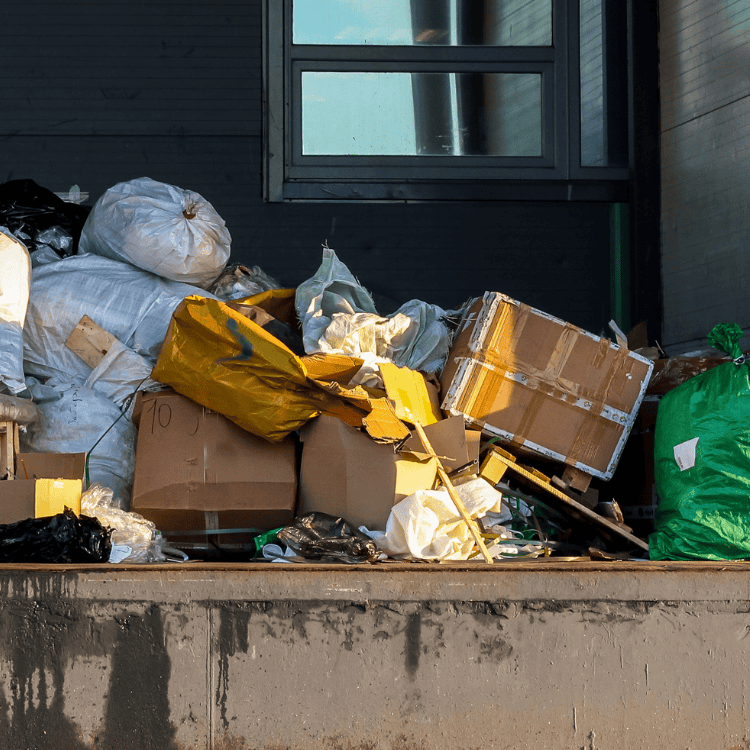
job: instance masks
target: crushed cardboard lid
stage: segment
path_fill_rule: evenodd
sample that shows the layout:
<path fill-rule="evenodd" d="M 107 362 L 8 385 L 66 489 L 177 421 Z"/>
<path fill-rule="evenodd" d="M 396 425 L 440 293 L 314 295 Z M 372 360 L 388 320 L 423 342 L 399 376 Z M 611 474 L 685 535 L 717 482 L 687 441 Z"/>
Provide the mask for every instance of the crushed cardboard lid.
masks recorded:
<path fill-rule="evenodd" d="M 411 434 L 409 429 L 398 417 L 392 404 L 387 399 L 378 399 L 371 402 L 371 411 L 361 422 L 369 435 L 377 442 L 393 443 L 405 439 Z"/>
<path fill-rule="evenodd" d="M 403 421 L 412 424 L 418 423 L 422 425 L 432 424 L 440 421 L 441 417 L 438 401 L 438 393 L 434 386 L 428 383 L 424 375 L 420 372 L 403 367 L 399 367 L 392 363 L 381 363 L 379 367 L 388 399 L 393 403 L 396 416 Z"/>
<path fill-rule="evenodd" d="M 435 424 L 441 417 L 438 406 L 437 394 L 421 373 L 387 363 L 380 364 L 386 391 L 349 384 L 363 363 L 361 359 L 340 354 L 314 354 L 302 359 L 308 375 L 308 380 L 317 387 L 341 400 L 361 413 L 354 412 L 346 406 L 326 408 L 323 413 L 338 417 L 352 426 L 362 426 L 372 438 L 378 442 L 392 443 L 400 441 L 409 436 L 410 432 L 407 423 Z"/>

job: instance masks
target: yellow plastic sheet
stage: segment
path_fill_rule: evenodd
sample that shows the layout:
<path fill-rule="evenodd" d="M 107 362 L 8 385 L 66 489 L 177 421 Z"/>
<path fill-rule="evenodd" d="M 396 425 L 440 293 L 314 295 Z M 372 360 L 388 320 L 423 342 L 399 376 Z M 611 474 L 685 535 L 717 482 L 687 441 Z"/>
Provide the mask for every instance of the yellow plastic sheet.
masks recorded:
<path fill-rule="evenodd" d="M 310 385 L 307 380 L 307 371 L 302 361 L 272 335 L 221 301 L 191 295 L 185 299 L 174 313 L 152 377 L 200 404 L 227 417 L 244 429 L 273 442 L 277 442 L 315 416 L 338 406 L 332 403 L 335 397 Z"/>

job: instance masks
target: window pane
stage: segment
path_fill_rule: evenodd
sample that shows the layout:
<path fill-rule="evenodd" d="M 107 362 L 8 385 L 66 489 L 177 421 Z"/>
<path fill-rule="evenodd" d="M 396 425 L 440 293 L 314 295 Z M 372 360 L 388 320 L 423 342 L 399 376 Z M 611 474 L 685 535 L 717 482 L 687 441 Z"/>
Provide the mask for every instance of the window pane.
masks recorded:
<path fill-rule="evenodd" d="M 302 77 L 302 151 L 304 155 L 386 155 L 401 156 L 433 155 L 542 156 L 541 74 L 440 73 L 303 72 Z"/>
<path fill-rule="evenodd" d="M 627 164 L 627 110 L 628 104 L 626 71 L 625 62 L 628 54 L 625 45 L 626 33 L 625 4 L 607 3 L 603 0 L 580 0 L 580 67 L 581 123 L 581 166 L 623 166 Z"/>
<path fill-rule="evenodd" d="M 444 45 L 549 46 L 552 42 L 552 0 L 293 0 L 293 40 L 295 44 L 370 45 Z"/>

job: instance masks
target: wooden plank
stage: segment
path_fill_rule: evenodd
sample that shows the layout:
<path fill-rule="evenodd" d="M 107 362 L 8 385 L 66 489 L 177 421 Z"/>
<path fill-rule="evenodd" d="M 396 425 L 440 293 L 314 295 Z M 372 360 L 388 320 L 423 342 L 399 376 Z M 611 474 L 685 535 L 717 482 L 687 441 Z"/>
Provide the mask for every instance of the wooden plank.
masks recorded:
<path fill-rule="evenodd" d="M 99 365 L 117 340 L 117 338 L 99 326 L 92 320 L 84 314 L 65 343 L 66 347 L 72 351 L 93 369 Z"/>
<path fill-rule="evenodd" d="M 599 527 L 629 544 L 637 546 L 648 552 L 648 544 L 611 521 L 599 515 L 568 494 L 554 486 L 549 478 L 537 470 L 530 470 L 519 465 L 515 461 L 508 458 L 493 447 L 490 455 L 494 453 L 494 462 L 501 462 L 522 481 L 546 492 L 558 501 L 557 507 L 559 511 L 561 505 L 570 514 L 578 519 Z M 488 456 L 483 463 L 489 465 Z M 480 468 L 480 476 L 484 476 Z"/>
<path fill-rule="evenodd" d="M 492 564 L 494 559 L 490 556 L 482 538 L 479 526 L 469 515 L 460 497 L 456 491 L 445 470 L 440 459 L 434 451 L 427 437 L 421 424 L 417 421 L 415 424 L 415 428 L 422 443 L 426 451 L 437 460 L 438 475 L 442 483 L 448 492 L 456 508 L 466 524 L 486 563 Z"/>
<path fill-rule="evenodd" d="M 18 425 L 10 421 L 2 421 L 0 424 L 0 479 L 4 479 L 11 480 L 15 479 L 15 456 L 19 449 Z"/>
<path fill-rule="evenodd" d="M 566 465 L 561 478 L 564 484 L 569 487 L 582 493 L 584 493 L 588 490 L 592 477 L 579 469 Z"/>

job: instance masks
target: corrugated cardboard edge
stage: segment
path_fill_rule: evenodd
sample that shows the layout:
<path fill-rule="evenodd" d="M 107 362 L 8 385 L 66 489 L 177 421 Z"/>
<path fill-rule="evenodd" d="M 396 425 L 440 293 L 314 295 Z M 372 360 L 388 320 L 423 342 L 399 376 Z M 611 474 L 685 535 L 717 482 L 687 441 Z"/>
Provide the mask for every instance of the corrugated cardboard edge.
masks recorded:
<path fill-rule="evenodd" d="M 529 441 L 524 441 L 524 447 L 535 452 L 571 466 L 593 476 L 606 480 L 611 479 L 621 456 L 648 386 L 654 366 L 652 361 L 630 350 L 628 356 L 647 365 L 647 372 L 641 383 L 639 393 L 629 413 L 609 408 L 600 415 L 623 426 L 623 431 L 613 453 L 607 468 L 604 472 L 580 462 L 570 464 L 563 455 Z M 501 439 L 510 444 L 515 444 L 513 434 L 487 424 L 468 415 L 455 408 L 463 399 L 470 380 L 467 376 L 469 370 L 476 366 L 492 368 L 488 363 L 484 363 L 468 356 L 456 358 L 459 364 L 442 403 L 443 410 L 454 416 L 463 416 L 467 424 L 480 428 L 484 433 Z M 520 307 L 521 303 L 501 293 L 493 292 L 486 292 L 483 297 L 483 304 L 478 316 L 482 322 L 481 326 L 476 326 L 467 346 L 470 355 L 480 351 L 492 329 L 491 325 L 498 305 L 505 304 Z M 571 325 L 562 320 L 535 308 L 530 308 L 537 314 L 564 327 Z M 575 326 L 579 333 L 598 341 L 602 338 Z M 471 324 L 476 318 L 472 316 L 463 323 L 464 327 Z M 617 350 L 622 348 L 609 341 L 610 347 Z"/>
<path fill-rule="evenodd" d="M 593 476 L 606 480 L 611 480 L 623 451 L 646 391 L 653 365 L 650 361 L 631 352 L 632 356 L 649 365 L 647 375 L 642 381 L 638 396 L 630 413 L 620 412 L 611 408 L 609 420 L 622 426 L 623 430 L 607 467 L 603 472 L 582 462 L 569 463 L 566 456 L 525 439 L 522 446 L 539 454 L 581 470 Z M 466 423 L 482 430 L 483 433 L 499 438 L 508 444 L 518 445 L 513 434 L 493 426 L 464 413 L 455 407 L 463 393 L 463 388 L 457 388 L 454 396 L 451 386 L 443 402 L 443 410 L 454 416 L 463 416 Z M 468 370 L 475 366 L 487 366 L 465 357 L 454 375 L 454 383 L 460 378 L 466 381 L 470 380 L 465 375 Z M 612 418 L 616 414 L 620 418 Z M 600 416 L 607 418 L 604 413 Z"/>

